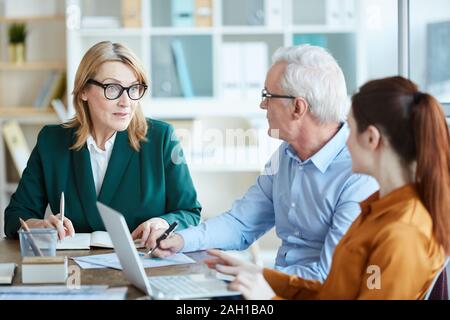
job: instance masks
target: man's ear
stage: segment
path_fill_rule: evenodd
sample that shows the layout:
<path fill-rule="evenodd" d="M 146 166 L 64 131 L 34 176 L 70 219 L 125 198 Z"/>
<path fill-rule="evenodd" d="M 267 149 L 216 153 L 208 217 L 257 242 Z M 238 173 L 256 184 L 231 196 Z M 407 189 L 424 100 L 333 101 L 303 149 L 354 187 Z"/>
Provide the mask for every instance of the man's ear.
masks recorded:
<path fill-rule="evenodd" d="M 303 117 L 307 112 L 309 107 L 308 103 L 304 98 L 300 97 L 296 97 L 294 101 L 293 115 L 294 119 L 299 119 Z"/>
<path fill-rule="evenodd" d="M 379 130 L 375 126 L 371 125 L 369 125 L 364 134 L 364 137 L 365 143 L 369 149 L 374 150 L 375 150 L 380 147 L 381 143 L 381 134 Z"/>

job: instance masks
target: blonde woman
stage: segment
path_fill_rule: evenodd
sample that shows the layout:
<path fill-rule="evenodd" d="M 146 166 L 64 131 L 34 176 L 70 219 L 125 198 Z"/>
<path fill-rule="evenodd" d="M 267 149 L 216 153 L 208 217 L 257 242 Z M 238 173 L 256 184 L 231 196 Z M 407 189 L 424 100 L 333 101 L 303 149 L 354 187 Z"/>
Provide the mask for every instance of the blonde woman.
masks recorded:
<path fill-rule="evenodd" d="M 199 223 L 201 210 L 187 166 L 179 158 L 172 160 L 173 155 L 182 156 L 178 142 L 174 137 L 172 128 L 168 123 L 144 118 L 139 101 L 145 93 L 149 83 L 141 63 L 129 49 L 120 44 L 104 41 L 92 46 L 83 57 L 76 74 L 73 93 L 73 101 L 76 113 L 71 121 L 62 125 L 45 126 L 40 133 L 18 187 L 5 211 L 5 234 L 10 237 L 15 237 L 20 226 L 19 218 L 24 219 L 31 228 L 56 227 L 60 239 L 78 232 L 91 232 L 105 229 L 96 206 L 97 200 L 123 213 L 134 239 L 139 239 L 148 247 L 172 222 L 177 221 L 180 229 Z M 62 223 L 57 214 L 44 219 L 44 213 L 48 203 L 54 213 L 59 213 L 61 191 L 65 193 L 65 219 Z"/>

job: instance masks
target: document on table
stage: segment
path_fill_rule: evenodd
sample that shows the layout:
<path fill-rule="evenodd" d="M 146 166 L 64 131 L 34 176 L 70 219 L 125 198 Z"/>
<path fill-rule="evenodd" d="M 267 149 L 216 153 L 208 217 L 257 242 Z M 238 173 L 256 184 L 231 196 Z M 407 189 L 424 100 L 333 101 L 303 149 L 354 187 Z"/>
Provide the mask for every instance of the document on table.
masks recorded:
<path fill-rule="evenodd" d="M 0 287 L 0 300 L 121 300 L 125 299 L 127 291 L 127 287 L 110 288 L 104 285 L 86 286 L 82 286 L 78 288 L 69 289 L 66 285 L 42 286 L 35 286 L 14 286 Z"/>
<path fill-rule="evenodd" d="M 60 241 L 58 241 L 56 249 L 59 250 L 88 250 L 92 247 L 107 248 L 114 248 L 110 237 L 108 233 L 104 231 L 97 231 L 92 233 L 76 233 L 74 237 L 67 237 Z M 135 244 L 136 248 L 143 248 L 144 246 L 140 244 L 140 240 L 135 240 Z"/>
<path fill-rule="evenodd" d="M 115 252 L 109 254 L 105 254 L 85 256 L 75 257 L 71 257 L 80 267 L 84 269 L 99 268 L 111 268 L 115 269 L 122 270 L 119 260 Z M 151 258 L 147 256 L 143 253 L 139 253 L 140 258 L 144 268 L 160 267 L 173 265 L 195 263 L 195 261 L 182 253 L 178 253 L 164 259 L 156 258 Z"/>

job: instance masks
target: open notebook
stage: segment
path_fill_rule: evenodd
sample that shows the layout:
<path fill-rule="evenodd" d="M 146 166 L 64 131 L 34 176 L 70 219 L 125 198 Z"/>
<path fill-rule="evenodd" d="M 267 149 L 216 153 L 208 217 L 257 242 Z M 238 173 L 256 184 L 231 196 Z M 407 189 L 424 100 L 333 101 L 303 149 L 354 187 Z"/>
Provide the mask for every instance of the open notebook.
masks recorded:
<path fill-rule="evenodd" d="M 74 237 L 65 237 L 62 241 L 58 241 L 56 249 L 59 250 L 88 250 L 92 247 L 109 248 L 113 248 L 112 242 L 108 233 L 104 231 L 96 231 L 92 233 L 76 233 Z M 143 248 L 138 240 L 136 240 L 136 248 Z"/>

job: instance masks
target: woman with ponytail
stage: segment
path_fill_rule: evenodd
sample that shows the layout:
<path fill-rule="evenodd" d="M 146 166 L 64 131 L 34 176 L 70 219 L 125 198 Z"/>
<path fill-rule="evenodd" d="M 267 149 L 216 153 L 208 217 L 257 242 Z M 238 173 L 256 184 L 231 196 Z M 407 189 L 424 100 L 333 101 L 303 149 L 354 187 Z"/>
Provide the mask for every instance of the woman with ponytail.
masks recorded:
<path fill-rule="evenodd" d="M 310 281 L 273 270 L 265 269 L 233 258 L 222 252 L 214 250 L 209 252 L 216 258 L 208 261 L 209 266 L 227 274 L 236 275 L 235 279 L 230 285 L 231 289 L 240 290 L 247 299 L 268 299 L 273 298 L 296 299 L 423 299 L 430 288 L 433 280 L 442 268 L 446 257 L 450 252 L 450 187 L 449 172 L 450 166 L 449 133 L 444 114 L 438 101 L 427 93 L 420 92 L 414 83 L 402 77 L 392 77 L 368 82 L 353 97 L 349 124 L 351 133 L 347 143 L 352 157 L 353 171 L 374 176 L 380 185 L 380 190 L 361 203 L 361 213 L 335 249 L 332 265 L 328 277 L 323 284 L 317 281 Z"/>

